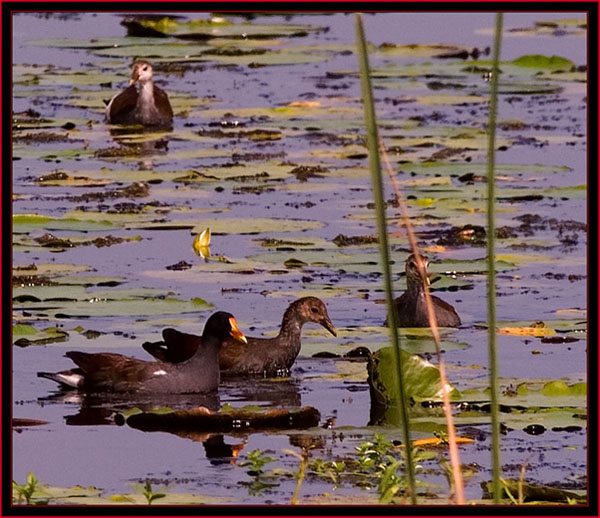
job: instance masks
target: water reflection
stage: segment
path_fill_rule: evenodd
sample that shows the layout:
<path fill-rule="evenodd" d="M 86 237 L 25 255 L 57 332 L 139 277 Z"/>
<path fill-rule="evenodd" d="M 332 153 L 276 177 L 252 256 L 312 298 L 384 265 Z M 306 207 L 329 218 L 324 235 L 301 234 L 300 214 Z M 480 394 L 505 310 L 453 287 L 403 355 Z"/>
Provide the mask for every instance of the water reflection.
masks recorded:
<path fill-rule="evenodd" d="M 267 404 L 267 406 L 281 408 L 299 407 L 302 405 L 300 380 L 291 378 L 223 378 L 220 385 L 220 391 L 224 400 L 233 401 L 242 401 L 246 404 Z"/>
<path fill-rule="evenodd" d="M 96 151 L 96 156 L 101 158 L 130 157 L 132 158 L 139 157 L 140 161 L 138 164 L 139 170 L 152 170 L 154 165 L 151 157 L 167 155 L 168 151 L 169 139 L 168 135 L 172 130 L 167 131 L 163 130 L 159 132 L 141 127 L 135 127 L 128 126 L 124 127 L 111 127 L 109 133 L 114 142 L 118 146 Z"/>
<path fill-rule="evenodd" d="M 54 402 L 69 405 L 79 405 L 78 413 L 64 416 L 66 424 L 76 426 L 113 425 L 118 422 L 117 414 L 136 408 L 145 412 L 161 407 L 167 407 L 174 410 L 196 407 L 204 407 L 212 411 L 218 411 L 220 404 L 220 399 L 218 393 L 206 394 L 126 394 L 84 393 L 76 391 L 60 391 L 37 400 L 41 403 Z"/>

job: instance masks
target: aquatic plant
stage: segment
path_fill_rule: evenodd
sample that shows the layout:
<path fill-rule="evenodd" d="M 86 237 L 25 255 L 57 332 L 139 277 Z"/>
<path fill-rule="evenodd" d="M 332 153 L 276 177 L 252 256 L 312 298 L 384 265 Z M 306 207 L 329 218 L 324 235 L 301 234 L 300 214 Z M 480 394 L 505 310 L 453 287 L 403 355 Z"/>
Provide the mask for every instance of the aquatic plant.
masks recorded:
<path fill-rule="evenodd" d="M 488 340 L 489 370 L 490 384 L 492 439 L 492 464 L 494 501 L 497 505 L 500 501 L 501 485 L 500 432 L 498 396 L 499 392 L 498 381 L 498 367 L 496 337 L 496 309 L 495 300 L 496 296 L 495 243 L 495 180 L 494 176 L 495 160 L 495 140 L 497 101 L 499 68 L 499 59 L 503 20 L 502 12 L 496 14 L 493 54 L 488 129 L 487 192 L 487 258 L 488 262 L 487 275 Z"/>
<path fill-rule="evenodd" d="M 13 495 L 13 502 L 15 499 L 15 492 L 17 497 L 17 504 L 22 504 L 24 499 L 26 505 L 44 505 L 48 503 L 48 499 L 33 498 L 34 493 L 41 491 L 40 483 L 34 473 L 29 472 L 26 478 L 26 482 L 23 484 L 19 484 L 14 480 L 12 481 Z"/>
<path fill-rule="evenodd" d="M 150 482 L 147 478 L 144 485 L 139 483 L 133 484 L 132 487 L 138 492 L 146 499 L 147 505 L 151 505 L 154 501 L 166 497 L 166 493 L 155 493 Z M 167 488 L 165 487 L 163 490 Z"/>

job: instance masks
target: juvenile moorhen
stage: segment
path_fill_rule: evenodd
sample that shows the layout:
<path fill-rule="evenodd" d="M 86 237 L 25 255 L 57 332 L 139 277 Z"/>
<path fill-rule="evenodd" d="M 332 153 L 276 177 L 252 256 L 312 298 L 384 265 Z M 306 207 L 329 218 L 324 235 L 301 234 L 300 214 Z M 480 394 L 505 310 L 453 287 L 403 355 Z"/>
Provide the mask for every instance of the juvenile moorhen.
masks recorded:
<path fill-rule="evenodd" d="M 134 63 L 128 88 L 113 97 L 106 108 L 106 121 L 113 124 L 125 124 L 129 125 L 140 124 L 144 126 L 172 127 L 173 112 L 167 94 L 153 83 L 152 79 L 153 73 L 153 68 L 147 61 L 139 60 Z M 139 92 L 135 85 L 136 81 L 139 85 Z"/>
<path fill-rule="evenodd" d="M 247 345 L 229 339 L 225 341 L 219 353 L 219 363 L 223 375 L 275 375 L 289 371 L 301 349 L 301 327 L 308 322 L 318 323 L 328 330 L 334 337 L 338 335 L 328 315 L 325 304 L 317 297 L 303 297 L 290 304 L 285 313 L 278 336 L 270 338 L 247 337 Z M 187 360 L 204 341 L 203 337 L 183 333 L 173 330 L 165 330 L 163 334 L 164 342 L 148 343 L 143 344 L 144 349 L 162 362 L 178 363 Z"/>
<path fill-rule="evenodd" d="M 394 300 L 398 323 L 398 327 L 429 327 L 429 323 L 426 306 L 425 297 L 423 289 L 423 281 L 429 283 L 429 277 L 422 278 L 419 272 L 415 255 L 411 254 L 407 259 L 405 265 L 407 288 L 405 292 L 399 297 Z M 433 305 L 437 319 L 438 326 L 443 327 L 459 327 L 461 323 L 459 316 L 453 307 L 436 296 L 431 295 Z M 426 257 L 420 256 L 425 268 L 425 274 L 428 264 Z M 388 325 L 387 319 L 384 325 Z"/>
<path fill-rule="evenodd" d="M 202 337 L 202 347 L 198 347 L 190 358 L 183 362 L 173 363 L 158 361 L 145 361 L 113 353 L 89 353 L 70 351 L 65 354 L 78 366 L 74 369 L 56 373 L 38 372 L 38 376 L 52 380 L 67 388 L 76 388 L 89 392 L 131 392 L 135 391 L 161 393 L 204 393 L 216 390 L 220 380 L 220 371 L 218 365 L 218 353 L 225 339 L 230 338 L 246 343 L 246 338 L 238 327 L 235 319 L 231 314 L 224 312 L 216 312 L 206 322 Z"/>

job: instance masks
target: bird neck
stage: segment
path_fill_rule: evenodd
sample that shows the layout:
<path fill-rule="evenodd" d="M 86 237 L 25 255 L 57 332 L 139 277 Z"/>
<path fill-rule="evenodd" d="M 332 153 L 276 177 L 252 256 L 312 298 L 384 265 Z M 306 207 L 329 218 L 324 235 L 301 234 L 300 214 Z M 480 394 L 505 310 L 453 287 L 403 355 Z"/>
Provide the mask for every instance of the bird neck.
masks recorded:
<path fill-rule="evenodd" d="M 154 92 L 154 88 L 152 80 L 148 80 L 143 83 L 140 83 L 138 102 L 138 106 L 144 118 L 149 117 L 156 111 L 155 104 Z"/>
<path fill-rule="evenodd" d="M 419 279 L 407 278 L 407 287 L 406 291 L 408 295 L 412 298 L 417 298 L 423 291 L 423 285 L 421 280 Z"/>
<path fill-rule="evenodd" d="M 295 341 L 296 340 L 300 340 L 301 331 L 304 321 L 299 317 L 293 306 L 288 308 L 283 317 L 283 318 L 279 334 L 280 337 L 284 336 Z"/>

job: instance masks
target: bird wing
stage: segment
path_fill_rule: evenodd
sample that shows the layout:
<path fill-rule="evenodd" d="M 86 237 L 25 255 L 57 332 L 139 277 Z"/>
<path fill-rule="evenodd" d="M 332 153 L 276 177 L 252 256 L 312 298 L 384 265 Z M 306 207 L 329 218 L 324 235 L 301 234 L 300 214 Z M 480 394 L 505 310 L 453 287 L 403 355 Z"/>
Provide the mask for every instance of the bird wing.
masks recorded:
<path fill-rule="evenodd" d="M 154 96 L 155 104 L 161 113 L 162 116 L 171 119 L 173 118 L 173 113 L 172 109 L 167 93 L 161 89 L 154 85 Z"/>
<path fill-rule="evenodd" d="M 184 362 L 194 356 L 197 350 L 202 344 L 202 337 L 200 336 L 181 332 L 171 328 L 166 328 L 162 333 L 164 342 L 160 343 L 160 356 L 156 356 L 153 352 L 158 352 L 159 347 L 148 348 L 144 346 L 144 348 L 154 356 L 163 361 L 173 363 L 179 363 Z"/>
<path fill-rule="evenodd" d="M 65 354 L 84 372 L 84 386 L 89 389 L 122 391 L 134 389 L 140 383 L 151 377 L 157 368 L 157 364 L 113 353 L 87 353 L 76 351 L 70 351 Z"/>
<path fill-rule="evenodd" d="M 131 123 L 130 115 L 135 109 L 138 98 L 138 92 L 135 85 L 131 85 L 123 91 L 112 98 L 106 109 L 107 120 L 111 123 Z"/>

